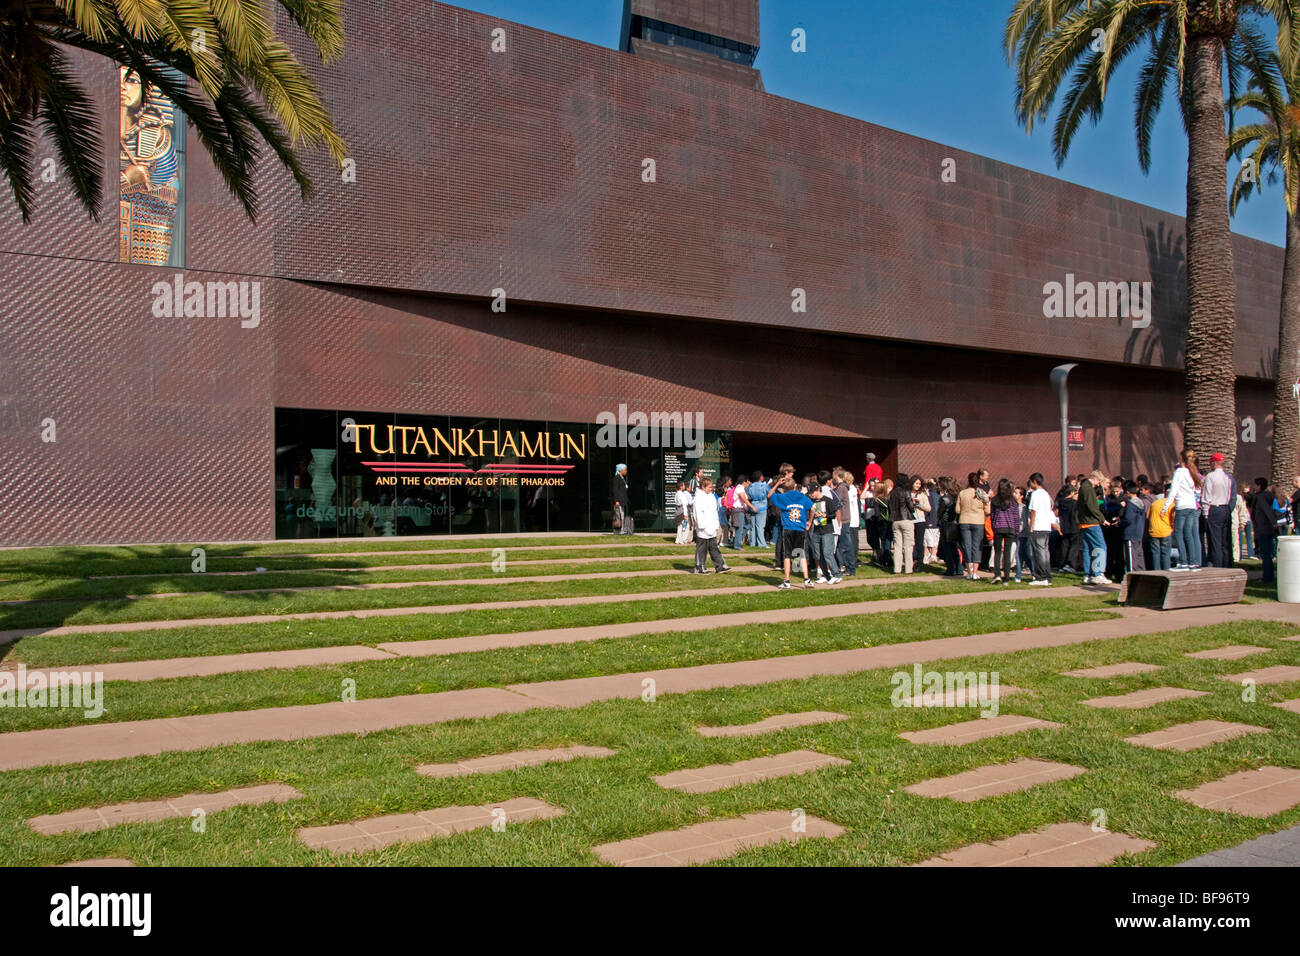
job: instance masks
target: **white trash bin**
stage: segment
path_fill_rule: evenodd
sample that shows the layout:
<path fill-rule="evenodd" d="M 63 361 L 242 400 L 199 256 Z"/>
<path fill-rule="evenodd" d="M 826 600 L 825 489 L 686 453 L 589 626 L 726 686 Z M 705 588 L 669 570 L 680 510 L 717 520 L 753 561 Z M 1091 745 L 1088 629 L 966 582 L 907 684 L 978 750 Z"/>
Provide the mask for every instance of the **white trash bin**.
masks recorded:
<path fill-rule="evenodd" d="M 1300 603 L 1300 535 L 1288 535 L 1277 538 L 1277 561 L 1278 601 L 1286 603 Z"/>

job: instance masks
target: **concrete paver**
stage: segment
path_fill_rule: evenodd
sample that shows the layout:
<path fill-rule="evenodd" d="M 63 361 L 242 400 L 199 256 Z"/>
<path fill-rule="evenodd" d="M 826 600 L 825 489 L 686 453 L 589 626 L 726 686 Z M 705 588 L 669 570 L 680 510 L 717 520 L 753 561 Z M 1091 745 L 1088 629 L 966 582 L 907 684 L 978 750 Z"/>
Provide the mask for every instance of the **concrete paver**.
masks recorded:
<path fill-rule="evenodd" d="M 335 853 L 347 853 L 376 849 L 400 843 L 417 842 L 489 826 L 499 819 L 508 824 L 563 816 L 565 811 L 539 800 L 521 797 L 499 803 L 476 806 L 447 806 L 419 812 L 388 815 L 343 824 L 303 828 L 298 831 L 299 840 L 310 847 L 325 849 Z"/>
<path fill-rule="evenodd" d="M 1087 772 L 1085 768 L 1034 758 L 1019 758 L 1006 763 L 988 765 L 945 777 L 923 781 L 904 787 L 905 792 L 920 796 L 951 799 L 961 802 L 973 802 L 990 797 L 1021 791 L 1045 783 L 1068 779 Z"/>
<path fill-rule="evenodd" d="M 1031 717 L 1007 714 L 1001 714 L 994 717 L 976 719 L 919 731 L 902 732 L 898 735 L 913 744 L 960 745 L 991 737 L 1007 735 L 1035 729 L 1061 729 L 1062 724 Z"/>
<path fill-rule="evenodd" d="M 774 715 L 752 723 L 740 725 L 706 726 L 697 726 L 696 731 L 705 737 L 727 737 L 754 736 L 786 729 L 849 719 L 847 715 L 823 711 L 810 711 L 805 712 Z"/>
<path fill-rule="evenodd" d="M 1271 648 L 1249 645 L 1231 645 L 1222 647 L 1187 653 L 1185 656 L 1196 659 L 1209 660 L 1235 660 L 1254 655 L 1269 652 Z"/>
<path fill-rule="evenodd" d="M 1268 817 L 1300 804 L 1300 769 L 1267 766 L 1254 770 L 1238 772 L 1191 789 L 1175 792 L 1175 796 L 1205 809 L 1227 812 L 1254 817 Z"/>
<path fill-rule="evenodd" d="M 26 821 L 31 828 L 42 835 L 53 835 L 76 831 L 91 832 L 124 823 L 143 822 L 190 817 L 194 810 L 202 809 L 206 814 L 234 807 L 286 802 L 303 796 L 294 788 L 279 784 L 267 784 L 240 788 L 214 793 L 193 793 L 165 800 L 122 803 L 93 808 L 83 808 L 62 813 L 37 816 Z"/>
<path fill-rule="evenodd" d="M 1222 679 L 1236 683 L 1241 683 L 1248 680 L 1258 685 L 1300 682 L 1300 666 L 1286 665 L 1275 665 L 1260 669 L 1228 675 L 1219 675 Z"/>
<path fill-rule="evenodd" d="M 1187 752 L 1252 733 L 1267 733 L 1267 728 L 1240 723 L 1211 720 L 1203 720 L 1174 725 L 1164 729 L 1125 738 L 1126 742 L 1136 745 L 1160 749 Z"/>
<path fill-rule="evenodd" d="M 1206 696 L 1207 692 L 1175 687 L 1160 687 L 1136 691 L 1126 694 L 1094 698 L 1083 701 L 1085 705 L 1096 708 L 1141 709 L 1169 701 L 1194 697 Z"/>
<path fill-rule="evenodd" d="M 806 773 L 832 766 L 847 766 L 851 761 L 809 750 L 796 750 L 780 754 L 743 760 L 728 764 L 717 764 L 653 776 L 654 782 L 667 789 L 688 793 L 707 793 L 768 779 Z"/>
<path fill-rule="evenodd" d="M 1126 676 L 1139 673 L 1144 673 L 1162 669 L 1161 665 L 1137 662 L 1123 662 L 1114 664 L 1074 670 L 1063 672 L 1064 676 L 1099 679 L 1107 679 L 1119 676 Z"/>
<path fill-rule="evenodd" d="M 507 753 L 489 755 L 449 763 L 425 764 L 416 767 L 416 772 L 424 776 L 439 778 L 448 778 L 488 773 L 558 762 L 565 762 L 579 758 L 601 758 L 614 755 L 615 751 L 607 748 L 581 745 L 574 745 L 566 747 L 515 751 Z"/>
<path fill-rule="evenodd" d="M 598 845 L 592 850 L 601 860 L 621 866 L 679 866 L 731 857 L 744 850 L 783 841 L 793 843 L 812 838 L 835 838 L 846 832 L 842 827 L 811 815 L 800 818 L 788 811 L 777 810 L 750 814 L 736 818 L 692 825 L 680 829 L 649 834 L 633 839 Z"/>
<path fill-rule="evenodd" d="M 991 843 L 973 844 L 953 850 L 917 864 L 921 866 L 990 866 L 994 867 L 1053 866 L 1096 866 L 1111 862 L 1127 853 L 1137 853 L 1155 847 L 1154 843 L 1124 834 L 1107 831 L 1095 832 L 1089 825 L 1077 823 L 1059 823 L 1038 831 L 1021 834 Z"/>

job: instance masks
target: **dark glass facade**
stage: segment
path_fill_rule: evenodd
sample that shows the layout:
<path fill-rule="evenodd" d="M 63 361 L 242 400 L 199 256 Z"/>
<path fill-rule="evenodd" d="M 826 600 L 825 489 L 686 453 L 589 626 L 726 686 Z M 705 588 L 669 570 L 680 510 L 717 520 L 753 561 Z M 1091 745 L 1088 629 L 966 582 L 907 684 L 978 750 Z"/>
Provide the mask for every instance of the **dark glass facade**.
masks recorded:
<path fill-rule="evenodd" d="M 616 464 L 627 464 L 633 514 L 638 530 L 663 530 L 672 526 L 672 482 L 683 461 L 700 464 L 711 477 L 725 470 L 730 458 L 730 434 L 705 431 L 702 455 L 688 458 L 687 449 L 599 447 L 596 425 L 483 418 L 386 414 L 341 410 L 275 409 L 275 516 L 277 538 L 347 537 L 600 530 L 612 528 L 612 486 Z"/>

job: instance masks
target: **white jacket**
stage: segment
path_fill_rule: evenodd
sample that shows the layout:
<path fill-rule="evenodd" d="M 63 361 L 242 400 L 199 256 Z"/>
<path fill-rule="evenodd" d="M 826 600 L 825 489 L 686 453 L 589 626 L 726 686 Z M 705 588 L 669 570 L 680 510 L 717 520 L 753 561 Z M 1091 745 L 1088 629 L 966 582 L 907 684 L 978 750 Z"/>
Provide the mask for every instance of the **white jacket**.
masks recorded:
<path fill-rule="evenodd" d="M 1176 509 L 1195 509 L 1197 505 L 1195 495 L 1195 484 L 1190 472 L 1185 466 L 1180 466 L 1175 472 L 1171 484 L 1171 490 L 1168 496 L 1164 511 L 1167 512 L 1171 506 Z"/>
<path fill-rule="evenodd" d="M 719 507 L 717 496 L 713 493 L 700 490 L 694 496 L 693 507 L 697 538 L 711 538 L 718 535 L 720 528 L 720 524 L 718 511 Z"/>

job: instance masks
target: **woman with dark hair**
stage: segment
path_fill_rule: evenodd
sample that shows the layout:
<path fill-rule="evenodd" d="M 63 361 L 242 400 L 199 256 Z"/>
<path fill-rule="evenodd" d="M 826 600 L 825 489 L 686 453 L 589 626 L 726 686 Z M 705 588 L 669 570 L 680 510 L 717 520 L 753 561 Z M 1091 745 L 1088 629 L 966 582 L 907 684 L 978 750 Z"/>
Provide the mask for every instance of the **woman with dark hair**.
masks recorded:
<path fill-rule="evenodd" d="M 956 502 L 959 491 L 954 480 L 948 476 L 944 476 L 939 479 L 939 523 L 940 535 L 939 552 L 945 566 L 944 577 L 955 577 L 959 575 L 959 552 L 960 531 L 957 521 Z"/>
<path fill-rule="evenodd" d="M 910 477 L 901 473 L 889 499 L 889 505 L 893 530 L 893 573 L 913 573 L 916 521 L 916 515 L 926 513 L 931 506 L 923 491 L 923 479 L 919 475 Z"/>
<path fill-rule="evenodd" d="M 988 502 L 980 487 L 980 479 L 978 471 L 968 474 L 968 487 L 960 492 L 957 498 L 955 510 L 957 514 L 964 560 L 966 567 L 965 578 L 969 580 L 980 580 L 978 572 L 984 538 L 985 519 L 988 512 Z"/>
<path fill-rule="evenodd" d="M 991 519 L 994 537 L 992 570 L 994 583 L 1007 584 L 1010 579 L 1013 549 L 1016 545 L 1021 523 L 1019 503 L 1016 501 L 1014 487 L 1009 479 L 1003 478 L 998 481 L 997 490 L 990 503 Z"/>
<path fill-rule="evenodd" d="M 1280 493 L 1276 487 L 1266 485 L 1254 494 L 1255 502 L 1251 515 L 1254 532 L 1254 543 L 1256 554 L 1260 558 L 1263 569 L 1262 584 L 1273 584 L 1276 580 L 1274 558 L 1277 536 L 1285 531 L 1278 526 L 1279 514 L 1274 505 L 1280 498 L 1285 501 L 1285 492 Z"/>

